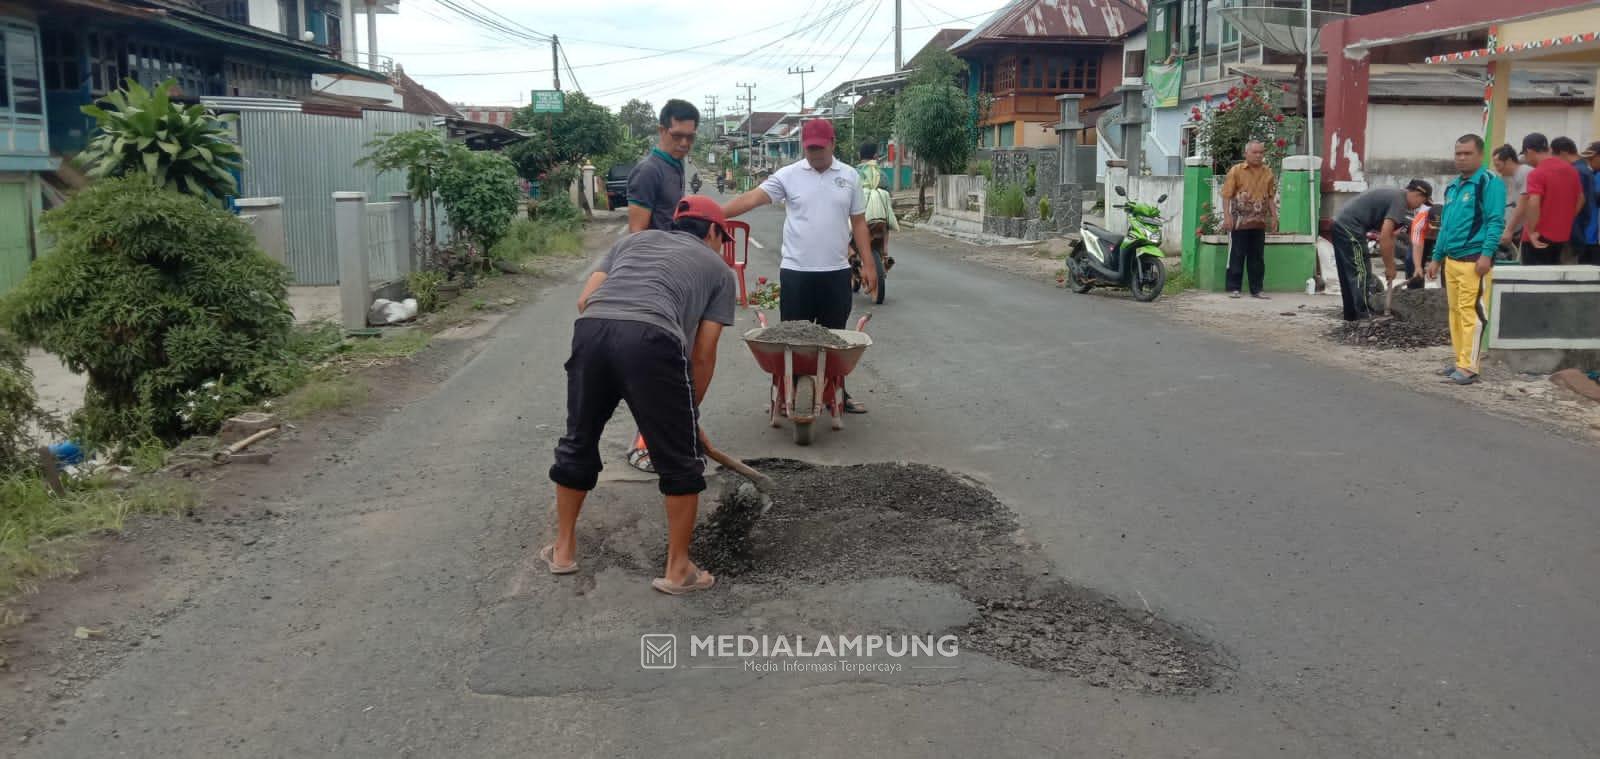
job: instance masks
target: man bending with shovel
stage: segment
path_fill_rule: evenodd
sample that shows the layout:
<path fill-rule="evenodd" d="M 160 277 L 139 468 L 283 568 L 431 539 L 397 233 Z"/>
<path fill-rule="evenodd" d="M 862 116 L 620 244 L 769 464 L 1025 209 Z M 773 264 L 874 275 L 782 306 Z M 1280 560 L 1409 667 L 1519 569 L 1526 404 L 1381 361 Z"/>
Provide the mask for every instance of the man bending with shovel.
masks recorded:
<path fill-rule="evenodd" d="M 575 526 L 587 493 L 595 487 L 602 465 L 599 447 L 602 431 L 620 401 L 626 401 L 638 428 L 650 442 L 650 450 L 665 502 L 668 527 L 668 551 L 664 575 L 651 583 L 655 589 L 675 596 L 712 587 L 715 579 L 692 564 L 688 554 L 701 493 L 706 486 L 702 456 L 705 441 L 698 429 L 698 409 L 712 378 L 721 328 L 734 324 L 736 281 L 719 253 L 727 233 L 722 207 L 706 196 L 689 196 L 678 202 L 671 231 L 647 230 L 622 239 L 600 262 L 581 293 L 569 362 L 567 429 L 556 448 L 550 477 L 556 484 L 557 540 L 539 553 L 553 574 L 577 573 Z"/>

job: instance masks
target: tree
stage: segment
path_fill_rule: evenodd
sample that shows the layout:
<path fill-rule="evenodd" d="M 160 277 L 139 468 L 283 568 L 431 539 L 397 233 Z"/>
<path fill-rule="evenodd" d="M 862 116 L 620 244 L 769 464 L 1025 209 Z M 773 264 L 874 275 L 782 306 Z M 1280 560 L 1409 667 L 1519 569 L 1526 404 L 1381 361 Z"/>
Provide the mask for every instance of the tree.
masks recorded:
<path fill-rule="evenodd" d="M 1266 147 L 1268 164 L 1277 172 L 1283 159 L 1305 129 L 1302 117 L 1287 117 L 1278 104 L 1287 91 L 1287 85 L 1271 85 L 1253 77 L 1246 77 L 1242 86 L 1231 88 L 1218 103 L 1208 96 L 1204 108 L 1197 106 L 1191 110 L 1190 120 L 1197 124 L 1196 140 L 1203 154 L 1210 157 L 1214 172 L 1221 174 L 1243 159 L 1245 146 L 1251 141 L 1260 140 Z"/>
<path fill-rule="evenodd" d="M 947 52 L 942 55 L 929 55 L 913 77 L 911 85 L 897 97 L 895 121 L 902 143 L 923 165 L 919 181 L 919 214 L 926 210 L 926 191 L 936 173 L 956 173 L 964 170 L 973 151 L 976 139 L 973 129 L 976 104 L 956 83 L 956 78 L 965 68 L 965 64 Z"/>
<path fill-rule="evenodd" d="M 159 186 L 217 201 L 237 191 L 233 172 L 240 167 L 240 152 L 230 139 L 226 124 L 233 116 L 219 116 L 200 104 L 185 106 L 171 102 L 169 93 L 177 84 L 169 78 L 149 91 L 130 78 L 123 89 L 112 92 L 95 105 L 82 106 L 81 111 L 96 120 L 96 134 L 82 155 L 93 178 L 117 177 L 142 173 L 151 176 Z"/>
<path fill-rule="evenodd" d="M 407 179 L 407 188 L 413 200 L 423 204 L 421 228 L 432 233 L 437 222 L 434 197 L 439 185 L 440 175 L 450 163 L 450 154 L 444 138 L 435 130 L 419 129 L 408 132 L 385 134 L 367 144 L 368 154 L 356 162 L 357 166 L 372 165 L 381 172 L 405 170 Z"/>
<path fill-rule="evenodd" d="M 864 102 L 855 109 L 852 118 L 836 121 L 841 135 L 839 147 L 845 161 L 852 162 L 856 161 L 858 145 L 869 142 L 881 146 L 886 145 L 892 135 L 896 111 L 896 98 L 890 96 L 875 95 L 866 97 Z"/>
<path fill-rule="evenodd" d="M 617 115 L 622 124 L 627 131 L 629 137 L 635 139 L 648 139 L 656 134 L 659 122 L 657 113 L 650 102 L 631 99 L 620 108 Z"/>
<path fill-rule="evenodd" d="M 532 134 L 530 138 L 506 148 L 505 154 L 516 166 L 521 176 L 534 182 L 555 166 L 604 155 L 615 149 L 623 133 L 616 116 L 604 107 L 595 103 L 580 92 L 571 92 L 566 94 L 564 112 L 556 114 L 533 113 L 531 106 L 519 111 L 513 119 L 511 128 Z"/>

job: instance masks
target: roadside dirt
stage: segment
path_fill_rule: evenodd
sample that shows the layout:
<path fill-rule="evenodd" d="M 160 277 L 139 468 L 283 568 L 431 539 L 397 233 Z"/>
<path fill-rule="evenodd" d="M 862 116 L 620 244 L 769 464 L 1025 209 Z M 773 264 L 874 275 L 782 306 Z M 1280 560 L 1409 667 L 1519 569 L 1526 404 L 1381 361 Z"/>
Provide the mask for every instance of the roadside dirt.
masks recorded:
<path fill-rule="evenodd" d="M 964 647 L 1019 666 L 1081 678 L 1091 685 L 1159 694 L 1192 694 L 1218 686 L 1222 656 L 1208 644 L 1147 612 L 1132 609 L 1057 576 L 1046 560 L 1023 538 L 1012 515 L 987 489 L 938 468 L 914 464 L 875 464 L 844 467 L 817 466 L 790 460 L 751 461 L 781 484 L 765 514 L 746 488 L 728 487 L 715 512 L 697 530 L 692 556 L 708 570 L 747 586 L 766 586 L 777 596 L 844 580 L 859 582 L 876 578 L 906 578 L 953 588 L 976 609 L 975 618 L 956 630 Z"/>
<path fill-rule="evenodd" d="M 342 460 L 344 450 L 375 428 L 386 414 L 427 394 L 480 351 L 491 327 L 505 316 L 492 313 L 523 306 L 588 263 L 588 255 L 549 260 L 537 275 L 495 278 L 462 296 L 465 303 L 434 316 L 438 327 L 450 326 L 412 359 L 382 360 L 352 369 L 350 376 L 368 387 L 367 400 L 355 406 L 293 423 L 284 433 L 254 449 L 273 453 L 267 465 L 236 464 L 191 472 L 188 478 L 200 489 L 202 505 L 179 517 L 131 517 L 122 533 L 89 540 L 77 558 L 77 573 L 40 583 L 35 592 L 7 601 L 23 621 L 0 630 L 0 747 L 24 744 L 37 734 L 66 724 L 56 715 L 77 701 L 95 679 L 115 669 L 124 656 L 161 635 L 162 626 L 199 605 L 212 584 L 228 578 L 239 555 L 271 545 L 295 514 L 288 505 L 316 486 L 325 468 Z M 601 222 L 586 230 L 586 251 L 608 245 L 614 224 Z M 73 637 L 78 626 L 105 631 L 103 636 L 85 640 Z"/>

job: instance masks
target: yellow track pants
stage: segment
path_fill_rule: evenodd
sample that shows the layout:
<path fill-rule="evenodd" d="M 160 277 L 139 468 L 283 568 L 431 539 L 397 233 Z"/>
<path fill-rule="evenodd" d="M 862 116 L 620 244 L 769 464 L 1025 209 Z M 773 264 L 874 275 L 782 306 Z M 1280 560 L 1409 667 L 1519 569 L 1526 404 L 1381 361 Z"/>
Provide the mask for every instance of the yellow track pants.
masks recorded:
<path fill-rule="evenodd" d="M 1450 331 L 1456 366 L 1460 369 L 1474 374 L 1478 373 L 1488 325 L 1489 301 L 1492 273 L 1478 275 L 1475 262 L 1445 258 L 1444 263 L 1444 285 L 1448 294 Z"/>

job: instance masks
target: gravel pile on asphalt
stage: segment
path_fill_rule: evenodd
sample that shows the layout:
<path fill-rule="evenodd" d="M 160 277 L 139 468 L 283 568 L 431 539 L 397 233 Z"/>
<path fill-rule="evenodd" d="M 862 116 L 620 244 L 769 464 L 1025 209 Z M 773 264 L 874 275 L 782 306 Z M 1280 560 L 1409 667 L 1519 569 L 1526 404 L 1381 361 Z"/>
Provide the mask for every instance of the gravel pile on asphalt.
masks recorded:
<path fill-rule="evenodd" d="M 830 330 L 813 322 L 805 321 L 783 321 L 762 331 L 755 339 L 762 342 L 782 343 L 792 345 L 806 345 L 840 349 L 849 348 L 849 343 Z"/>
<path fill-rule="evenodd" d="M 778 595 L 804 588 L 877 578 L 907 578 L 952 586 L 977 609 L 977 617 L 956 631 L 963 647 L 1023 667 L 1083 678 L 1092 685 L 1165 694 L 1189 694 L 1216 687 L 1223 659 L 1212 647 L 1150 613 L 1129 608 L 1108 597 L 1060 579 L 1036 549 L 1025 544 L 1009 511 L 985 488 L 941 469 L 913 464 L 877 464 L 827 468 L 788 460 L 750 461 L 780 485 L 766 514 L 754 489 L 728 486 L 717 508 L 697 529 L 691 555 L 703 568 L 745 586 L 767 585 Z"/>
<path fill-rule="evenodd" d="M 1327 337 L 1342 344 L 1378 349 L 1411 350 L 1450 344 L 1448 325 L 1403 320 L 1395 317 L 1376 316 L 1372 318 L 1350 322 L 1340 322 L 1328 331 Z"/>
<path fill-rule="evenodd" d="M 1412 350 L 1449 344 L 1448 306 L 1444 291 L 1440 289 L 1402 289 L 1395 290 L 1389 305 L 1390 311 L 1388 315 L 1375 314 L 1372 318 L 1353 322 L 1341 321 L 1327 331 L 1326 336 L 1336 342 L 1352 346 L 1392 350 Z M 1339 309 L 1330 312 L 1338 319 Z"/>

